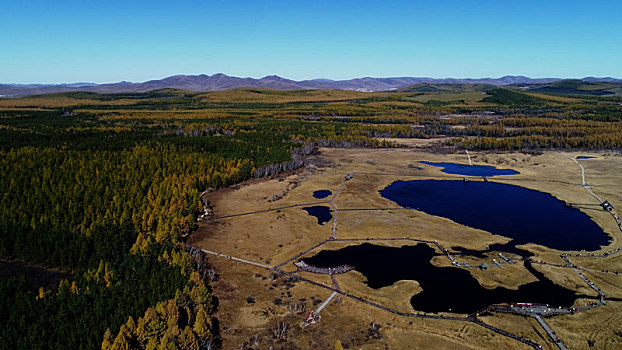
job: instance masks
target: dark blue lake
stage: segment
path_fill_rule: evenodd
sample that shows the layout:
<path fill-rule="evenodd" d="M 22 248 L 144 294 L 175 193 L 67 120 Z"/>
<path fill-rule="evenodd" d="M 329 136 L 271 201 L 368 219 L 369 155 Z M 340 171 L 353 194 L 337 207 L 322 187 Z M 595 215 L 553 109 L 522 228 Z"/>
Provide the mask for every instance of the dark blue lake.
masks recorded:
<path fill-rule="evenodd" d="M 333 193 L 329 190 L 318 190 L 313 192 L 313 197 L 318 199 L 322 199 L 327 197 L 331 195 Z"/>
<path fill-rule="evenodd" d="M 432 215 L 444 217 L 461 224 L 513 239 L 511 245 L 533 243 L 560 250 L 596 250 L 609 244 L 610 238 L 589 216 L 577 209 L 566 207 L 563 202 L 546 193 L 517 186 L 492 182 L 443 180 L 414 180 L 412 181 L 397 181 L 380 191 L 382 197 L 392 200 L 401 206 L 419 210 Z"/>
<path fill-rule="evenodd" d="M 321 225 L 325 223 L 330 221 L 332 219 L 332 215 L 331 210 L 329 207 L 325 206 L 314 206 L 310 207 L 303 207 L 302 209 L 306 211 L 310 215 L 316 217 L 317 220 L 319 225 Z"/>
<path fill-rule="evenodd" d="M 519 174 L 519 172 L 511 169 L 498 169 L 494 166 L 480 165 L 471 165 L 454 163 L 444 162 L 434 162 L 420 161 L 420 163 L 437 167 L 442 167 L 443 169 L 441 171 L 448 174 L 452 174 L 468 176 L 485 176 L 485 177 L 501 175 L 514 175 Z"/>
<path fill-rule="evenodd" d="M 492 289 L 482 287 L 469 271 L 454 267 L 438 267 L 431 264 L 431 259 L 440 253 L 426 244 L 419 244 L 412 246 L 390 247 L 365 243 L 360 245 L 350 246 L 337 250 L 324 250 L 309 258 L 303 258 L 306 263 L 319 267 L 334 267 L 345 264 L 353 267 L 367 278 L 366 285 L 375 289 L 389 286 L 400 280 L 416 280 L 424 290 L 411 298 L 411 304 L 415 310 L 426 312 L 439 312 L 472 313 L 492 304 L 499 303 L 525 302 L 544 303 L 553 306 L 570 307 L 577 297 L 576 293 L 554 283 L 532 267 L 528 260 L 523 262 L 526 269 L 536 277 L 538 281 L 522 285 L 516 290 L 499 287 Z"/>
<path fill-rule="evenodd" d="M 413 169 L 422 170 L 422 168 L 420 167 L 414 166 L 413 164 L 409 164 L 408 167 L 409 168 Z"/>
<path fill-rule="evenodd" d="M 576 159 L 579 160 L 592 159 L 596 157 L 588 156 L 577 156 Z"/>

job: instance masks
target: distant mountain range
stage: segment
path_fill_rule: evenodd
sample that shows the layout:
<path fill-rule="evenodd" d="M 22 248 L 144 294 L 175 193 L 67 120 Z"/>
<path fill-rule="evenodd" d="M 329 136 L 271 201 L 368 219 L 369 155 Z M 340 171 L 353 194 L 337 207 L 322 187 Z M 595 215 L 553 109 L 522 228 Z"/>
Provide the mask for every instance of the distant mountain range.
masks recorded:
<path fill-rule="evenodd" d="M 124 82 L 104 84 L 80 83 L 50 85 L 40 84 L 0 84 L 0 97 L 19 97 L 50 93 L 82 91 L 100 93 L 114 93 L 143 92 L 162 89 L 180 89 L 194 91 L 208 91 L 223 90 L 246 87 L 275 89 L 280 90 L 315 89 L 328 89 L 370 91 L 386 91 L 395 90 L 422 83 L 435 84 L 487 84 L 491 85 L 538 84 L 545 84 L 563 80 L 558 78 L 542 78 L 534 79 L 522 76 L 506 76 L 499 78 L 459 79 L 449 78 L 441 79 L 421 77 L 406 77 L 376 78 L 368 77 L 345 80 L 318 79 L 298 81 L 287 79 L 274 75 L 264 77 L 259 79 L 234 77 L 219 73 L 212 75 L 177 75 L 158 80 L 152 80 L 140 83 Z M 622 79 L 586 77 L 580 80 L 588 82 L 622 83 Z"/>

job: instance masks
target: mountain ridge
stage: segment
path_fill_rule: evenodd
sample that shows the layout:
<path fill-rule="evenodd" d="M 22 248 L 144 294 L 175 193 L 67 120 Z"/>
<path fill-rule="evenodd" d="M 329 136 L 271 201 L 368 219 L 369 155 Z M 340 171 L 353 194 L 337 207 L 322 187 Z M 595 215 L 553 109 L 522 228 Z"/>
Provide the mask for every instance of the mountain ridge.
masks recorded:
<path fill-rule="evenodd" d="M 391 91 L 422 83 L 437 84 L 473 84 L 506 85 L 523 84 L 527 85 L 536 84 L 543 84 L 566 80 L 561 78 L 531 78 L 524 76 L 514 76 L 508 75 L 497 78 L 441 78 L 419 77 L 388 77 L 384 78 L 364 77 L 344 80 L 316 79 L 296 81 L 275 75 L 269 75 L 261 78 L 239 77 L 231 76 L 221 73 L 217 73 L 210 76 L 205 74 L 193 75 L 175 75 L 164 78 L 135 83 L 125 81 L 114 83 L 99 84 L 82 82 L 78 83 L 48 84 L 0 84 L 0 97 L 21 97 L 41 94 L 79 91 L 101 93 L 114 93 L 143 92 L 164 89 L 178 89 L 201 92 L 233 89 L 246 87 L 263 88 L 282 90 L 305 90 L 328 89 L 365 91 L 369 92 L 378 91 Z M 586 77 L 577 80 L 592 82 L 622 83 L 622 79 L 607 77 Z"/>

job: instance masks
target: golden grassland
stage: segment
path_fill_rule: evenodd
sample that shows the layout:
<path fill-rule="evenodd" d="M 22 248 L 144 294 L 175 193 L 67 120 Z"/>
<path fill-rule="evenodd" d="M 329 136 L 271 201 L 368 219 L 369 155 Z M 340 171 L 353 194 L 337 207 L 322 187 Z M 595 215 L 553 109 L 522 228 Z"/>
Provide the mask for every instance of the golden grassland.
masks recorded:
<path fill-rule="evenodd" d="M 578 98 L 575 98 L 571 97 L 555 95 L 550 95 L 537 93 L 525 92 L 525 94 L 532 97 L 544 99 L 550 101 L 566 103 L 578 103 L 582 101 Z"/>
<path fill-rule="evenodd" d="M 411 210 L 405 210 L 379 195 L 378 191 L 394 181 L 418 178 L 462 178 L 441 173 L 439 168 L 426 166 L 421 171 L 407 167 L 421 160 L 467 162 L 465 154 L 447 155 L 423 152 L 417 149 L 321 149 L 322 156 L 334 165 L 323 169 L 308 168 L 298 173 L 267 180 L 256 180 L 208 194 L 216 216 L 263 212 L 219 219 L 201 226 L 192 239 L 200 247 L 271 265 L 280 263 L 330 236 L 332 221 L 321 226 L 301 208 L 303 204 L 326 205 L 329 199 L 314 199 L 311 194 L 316 190 L 327 189 L 336 192 L 347 173 L 356 173 L 354 179 L 346 183 L 334 202 L 338 209 L 395 208 L 381 211 L 339 211 L 337 238 L 406 237 L 438 241 L 446 247 L 459 246 L 471 249 L 484 249 L 490 244 L 507 242 L 507 238 L 460 225 L 446 219 Z M 334 300 L 322 312 L 322 323 L 304 329 L 299 326 L 302 317 L 288 310 L 287 305 L 305 299 L 310 310 L 312 300 L 324 300 L 331 292 L 302 282 L 289 285 L 280 278 L 273 281 L 266 270 L 213 256 L 210 261 L 222 275 L 213 290 L 221 301 L 217 316 L 221 321 L 225 348 L 234 348 L 255 334 L 264 334 L 280 320 L 291 324 L 289 342 L 301 348 L 331 348 L 337 340 L 354 348 L 523 348 L 522 344 L 469 323 L 401 317 L 344 297 L 338 305 Z M 559 199 L 574 203 L 595 203 L 594 198 L 581 187 L 580 168 L 570 159 L 559 152 L 548 152 L 538 156 L 519 153 L 494 154 L 471 152 L 472 162 L 519 170 L 521 175 L 495 177 L 495 181 L 513 184 L 551 193 Z M 569 348 L 587 348 L 590 337 L 605 348 L 622 344 L 611 319 L 613 313 L 621 314 L 622 302 L 608 301 L 607 306 L 574 315 L 551 318 L 549 323 Z M 421 290 L 416 281 L 401 281 L 385 288 L 371 289 L 364 283 L 366 277 L 355 271 L 336 276 L 343 290 L 400 311 L 413 312 L 409 297 Z M 599 158 L 579 162 L 585 166 L 587 179 L 597 194 L 609 200 L 616 207 L 622 207 L 619 183 L 622 169 L 622 157 L 597 152 L 575 153 L 569 156 L 592 155 Z M 517 288 L 536 279 L 520 263 L 502 269 L 469 270 L 483 287 Z M 512 315 L 495 314 L 484 318 L 486 322 L 540 343 L 546 348 L 555 347 L 535 321 Z M 556 283 L 585 295 L 594 296 L 594 292 L 569 269 L 534 264 L 534 267 Z M 620 245 L 620 233 L 610 214 L 603 211 L 581 209 L 612 236 L 612 243 L 604 251 Z M 621 276 L 586 271 L 587 276 L 612 297 L 622 297 L 620 290 Z M 622 270 L 622 259 L 618 255 L 603 259 L 572 258 L 576 264 L 594 269 Z M 534 259 L 560 264 L 559 251 L 531 244 L 522 246 L 535 254 Z M 382 339 L 365 339 L 371 321 L 381 324 Z M 301 273 L 305 277 L 330 286 L 330 279 L 322 275 Z M 330 242 L 309 255 L 323 249 L 337 249 L 353 242 Z M 449 260 L 439 255 L 431 262 L 438 266 L 450 266 Z M 610 323 L 601 325 L 597 335 L 589 327 L 605 320 Z M 376 244 L 402 246 L 404 240 Z M 283 268 L 292 272 L 296 268 L 289 262 Z M 474 265 L 479 263 L 477 258 L 465 257 Z M 282 299 L 281 305 L 275 305 L 274 298 Z M 577 305 L 589 302 L 578 300 Z M 251 295 L 253 303 L 246 301 Z"/>
<path fill-rule="evenodd" d="M 245 103 L 252 102 L 277 103 L 323 102 L 340 101 L 350 99 L 374 97 L 385 97 L 388 93 L 373 93 L 343 90 L 296 90 L 290 91 L 261 89 L 242 88 L 233 90 L 215 91 L 201 94 L 197 96 L 202 102 L 211 103 L 230 103 L 241 102 Z"/>
<path fill-rule="evenodd" d="M 220 306 L 217 315 L 222 326 L 223 348 L 236 348 L 255 334 L 262 335 L 261 349 L 272 343 L 266 329 L 275 327 L 278 321 L 287 322 L 290 326 L 288 342 L 301 349 L 310 348 L 332 349 L 337 339 L 351 348 L 362 349 L 376 349 L 381 348 L 399 349 L 436 347 L 458 349 L 497 348 L 526 348 L 515 342 L 503 337 L 497 337 L 481 327 L 464 322 L 434 321 L 400 317 L 378 309 L 366 307 L 354 300 L 342 297 L 338 304 L 334 299 L 322 312 L 322 323 L 303 329 L 300 324 L 303 314 L 294 314 L 286 307 L 291 303 L 305 298 L 310 310 L 313 300 L 322 301 L 330 295 L 329 291 L 316 288 L 304 283 L 298 283 L 288 288 L 282 280 L 272 281 L 267 272 L 229 261 L 214 259 L 213 263 L 222 273 L 221 278 L 214 285 L 214 292 L 219 299 Z M 381 323 L 382 339 L 366 339 L 367 330 L 372 322 Z M 414 282 L 400 282 L 390 288 L 394 292 L 411 292 Z M 331 283 L 326 276 L 313 275 L 313 280 L 327 284 Z M 372 296 L 375 300 L 396 303 L 387 292 L 386 297 Z M 348 277 L 338 278 L 344 289 L 349 288 Z M 283 300 L 281 305 L 273 304 L 276 297 Z M 248 297 L 253 297 L 253 304 L 247 301 Z M 288 291 L 293 297 L 288 297 Z"/>

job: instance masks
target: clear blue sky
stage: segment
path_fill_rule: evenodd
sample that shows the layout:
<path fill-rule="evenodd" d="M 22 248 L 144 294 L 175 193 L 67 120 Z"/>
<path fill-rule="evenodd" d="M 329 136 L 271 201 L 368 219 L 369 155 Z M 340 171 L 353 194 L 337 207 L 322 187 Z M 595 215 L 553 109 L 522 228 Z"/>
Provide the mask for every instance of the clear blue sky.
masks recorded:
<path fill-rule="evenodd" d="M 313 1 L 299 0 L 277 1 L 114 1 L 110 0 L 54 1 L 0 0 L 0 83 L 37 83 L 143 81 L 177 74 L 224 73 L 229 75 L 258 77 L 274 74 L 293 79 L 318 78 L 341 79 L 366 76 L 497 77 L 504 75 L 524 75 L 534 77 L 622 76 L 622 1 L 522 0 L 451 1 L 447 0 L 403 1 Z"/>

